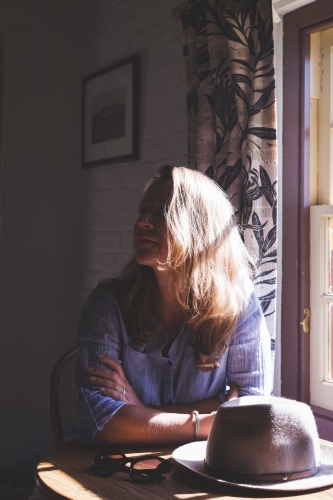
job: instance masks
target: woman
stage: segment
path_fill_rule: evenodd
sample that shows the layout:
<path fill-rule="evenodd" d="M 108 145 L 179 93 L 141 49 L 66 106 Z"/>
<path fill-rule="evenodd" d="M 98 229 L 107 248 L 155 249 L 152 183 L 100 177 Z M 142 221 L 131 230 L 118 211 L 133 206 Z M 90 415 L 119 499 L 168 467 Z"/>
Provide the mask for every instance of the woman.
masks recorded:
<path fill-rule="evenodd" d="M 75 418 L 78 435 L 85 443 L 118 445 L 152 443 L 157 444 L 170 443 L 179 444 L 207 438 L 218 406 L 229 398 L 250 395 L 268 395 L 271 391 L 270 340 L 259 302 L 254 293 L 250 277 L 253 272 L 253 263 L 243 244 L 237 227 L 234 223 L 232 206 L 218 185 L 199 172 L 180 167 L 165 166 L 146 186 L 133 232 L 134 257 L 120 277 L 100 283 L 89 295 L 81 315 L 77 340 L 79 349 L 75 374 L 76 395 Z"/>

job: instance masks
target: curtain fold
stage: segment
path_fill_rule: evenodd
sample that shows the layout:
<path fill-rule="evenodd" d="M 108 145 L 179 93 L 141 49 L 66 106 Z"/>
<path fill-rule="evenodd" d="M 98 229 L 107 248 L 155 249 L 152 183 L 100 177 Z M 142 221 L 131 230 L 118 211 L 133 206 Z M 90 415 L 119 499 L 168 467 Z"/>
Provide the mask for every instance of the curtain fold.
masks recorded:
<path fill-rule="evenodd" d="M 274 361 L 276 326 L 277 221 L 277 163 L 276 118 L 273 30 L 271 0 L 179 0 L 183 31 L 183 46 L 187 85 L 188 136 L 189 167 L 200 170 L 213 179 L 225 190 L 235 209 L 236 222 L 241 226 L 245 244 L 257 261 L 258 268 L 254 281 L 257 294 L 260 300 L 271 336 L 272 356 Z"/>

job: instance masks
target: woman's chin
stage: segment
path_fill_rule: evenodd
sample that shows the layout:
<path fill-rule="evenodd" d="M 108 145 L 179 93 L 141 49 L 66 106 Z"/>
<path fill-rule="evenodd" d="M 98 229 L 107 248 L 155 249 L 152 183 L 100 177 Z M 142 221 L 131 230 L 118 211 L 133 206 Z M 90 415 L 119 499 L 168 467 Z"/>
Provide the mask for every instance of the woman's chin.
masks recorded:
<path fill-rule="evenodd" d="M 139 252 L 135 254 L 135 258 L 138 264 L 149 267 L 156 268 L 158 264 L 157 263 L 157 259 L 153 257 L 150 255 L 148 255 L 143 252 Z"/>

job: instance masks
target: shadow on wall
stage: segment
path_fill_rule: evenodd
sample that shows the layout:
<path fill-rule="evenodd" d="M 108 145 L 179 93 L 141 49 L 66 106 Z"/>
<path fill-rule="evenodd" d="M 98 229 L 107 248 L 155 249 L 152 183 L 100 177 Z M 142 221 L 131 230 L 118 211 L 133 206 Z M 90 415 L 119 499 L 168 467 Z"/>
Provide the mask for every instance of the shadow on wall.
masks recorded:
<path fill-rule="evenodd" d="M 28 463 L 7 467 L 0 469 L 0 496 L 1 500 L 27 500 L 32 493 L 34 488 L 34 471 L 37 463 L 33 462 L 28 462 Z"/>
<path fill-rule="evenodd" d="M 85 28 L 94 6 L 91 2 L 74 0 L 68 4 L 31 0 L 15 2 L 7 0 L 0 3 L 0 30 L 6 34 L 5 49 L 0 56 L 5 62 L 4 112 L 0 118 L 2 124 L 1 207 L 1 267 L 0 324 L 1 336 L 0 359 L 1 399 L 0 425 L 1 433 L 0 467 L 36 460 L 54 446 L 47 408 L 48 383 L 52 367 L 61 353 L 74 344 L 78 318 L 84 295 L 84 251 L 86 235 L 88 177 L 81 170 L 81 79 L 91 65 L 91 51 L 84 50 L 91 45 L 90 35 Z M 8 468 L 8 489 L 11 476 Z"/>
<path fill-rule="evenodd" d="M 0 4 L 0 31 L 6 32 L 4 113 L 0 120 L 3 125 L 1 187 L 1 205 L 0 332 L 0 379 L 7 382 L 0 385 L 0 425 L 1 433 L 0 467 L 38 459 L 54 446 L 48 414 L 47 401 L 48 384 L 52 367 L 61 354 L 75 343 L 78 318 L 84 298 L 99 280 L 119 272 L 132 253 L 132 227 L 137 214 L 137 206 L 145 181 L 152 175 L 158 163 L 187 164 L 185 73 L 182 51 L 181 26 L 171 15 L 172 7 L 166 2 L 128 0 L 103 2 L 76 0 L 69 2 L 41 2 L 37 0 L 3 0 Z M 137 53 L 142 56 L 141 78 L 140 161 L 85 170 L 81 169 L 81 82 L 83 77 Z"/>

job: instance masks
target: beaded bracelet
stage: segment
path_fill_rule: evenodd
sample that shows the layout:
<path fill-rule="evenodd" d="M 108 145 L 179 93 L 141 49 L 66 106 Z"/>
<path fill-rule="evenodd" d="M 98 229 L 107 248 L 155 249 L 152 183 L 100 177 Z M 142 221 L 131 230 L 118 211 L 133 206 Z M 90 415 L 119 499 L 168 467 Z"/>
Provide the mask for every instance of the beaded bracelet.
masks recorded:
<path fill-rule="evenodd" d="M 199 414 L 198 411 L 194 410 L 196 411 L 192 411 L 192 415 L 194 415 L 195 419 L 195 430 L 194 435 L 195 441 L 197 441 L 199 440 L 200 424 Z"/>

